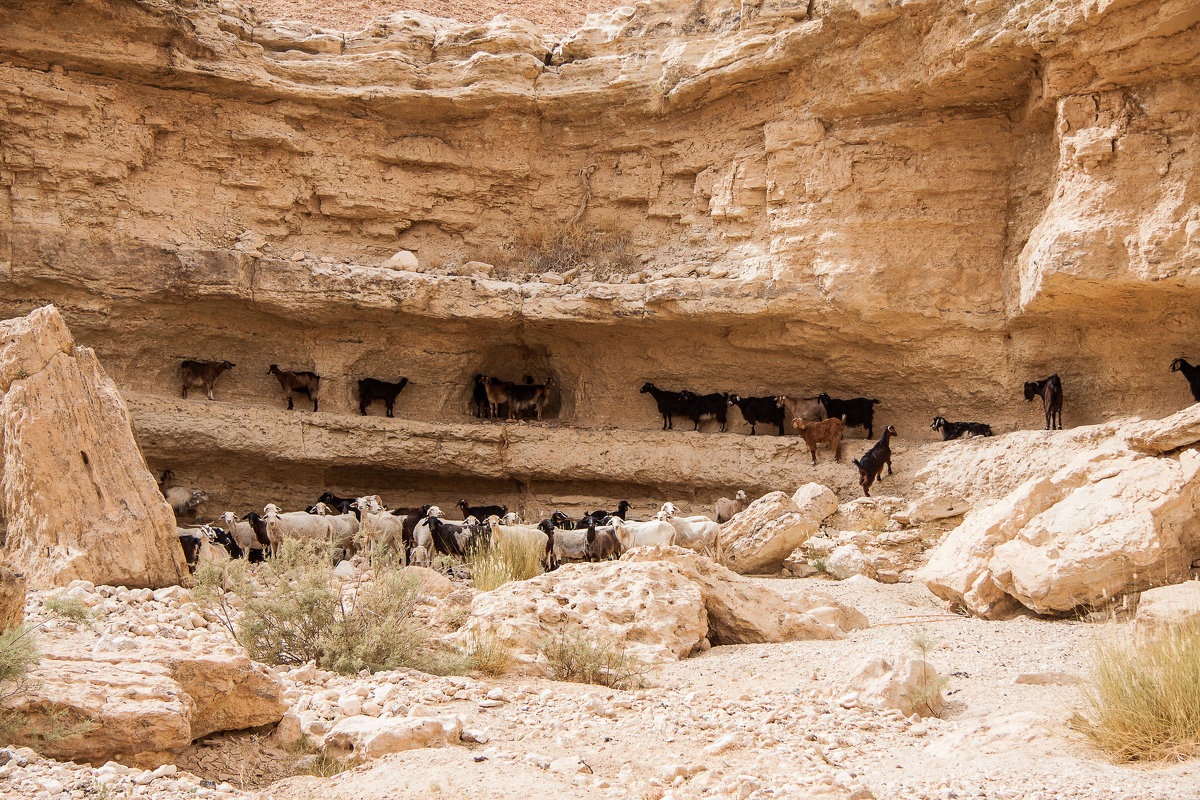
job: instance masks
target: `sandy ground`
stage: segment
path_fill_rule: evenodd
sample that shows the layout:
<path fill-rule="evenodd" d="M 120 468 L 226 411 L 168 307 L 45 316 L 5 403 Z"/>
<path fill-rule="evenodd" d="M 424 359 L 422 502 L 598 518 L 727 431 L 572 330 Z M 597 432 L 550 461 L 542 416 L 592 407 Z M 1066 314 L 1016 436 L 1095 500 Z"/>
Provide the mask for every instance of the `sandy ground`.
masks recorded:
<path fill-rule="evenodd" d="M 418 0 L 414 2 L 390 2 L 386 0 L 340 0 L 336 2 L 323 2 L 319 0 L 257 0 L 252 6 L 263 20 L 300 20 L 324 27 L 350 32 L 360 30 L 372 19 L 404 10 L 417 11 L 470 23 L 484 23 L 501 14 L 527 19 L 536 23 L 549 33 L 564 33 L 579 26 L 588 13 L 609 11 L 621 4 L 611 0 L 532 0 L 469 0 Z"/>

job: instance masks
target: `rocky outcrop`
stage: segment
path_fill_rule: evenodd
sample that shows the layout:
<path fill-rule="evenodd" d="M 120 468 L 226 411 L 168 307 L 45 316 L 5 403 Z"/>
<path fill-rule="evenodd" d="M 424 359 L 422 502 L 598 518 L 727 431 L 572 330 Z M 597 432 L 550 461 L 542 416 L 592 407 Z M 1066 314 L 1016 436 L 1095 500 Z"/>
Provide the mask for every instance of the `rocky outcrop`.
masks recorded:
<path fill-rule="evenodd" d="M 917 576 L 936 594 L 983 617 L 1001 617 L 1022 606 L 1044 614 L 1100 605 L 1120 595 L 1185 578 L 1194 559 L 1200 555 L 1200 453 L 1190 449 L 1156 457 L 1128 449 L 1119 429 L 1111 427 L 1081 432 L 1075 436 L 1106 434 L 1096 447 L 1060 462 L 1043 451 L 1041 457 L 1062 467 L 1030 479 L 998 501 L 973 511 L 935 550 Z M 1160 438 L 1184 439 L 1190 414 L 1155 424 Z M 1144 433 L 1147 424 L 1137 423 L 1137 430 Z"/>
<path fill-rule="evenodd" d="M 13 735 L 15 744 L 36 745 L 37 751 L 58 759 L 100 763 L 119 758 L 138 766 L 155 766 L 170 760 L 192 742 L 190 720 L 195 704 L 164 666 L 132 662 L 116 664 L 88 661 L 65 661 L 46 658 L 28 672 L 28 689 L 7 700 L 5 705 L 23 721 Z"/>
<path fill-rule="evenodd" d="M 47 305 L 26 317 L 0 322 L 0 418 L 3 424 L 3 510 L 7 525 L 4 555 L 25 572 L 31 586 L 62 586 L 75 579 L 137 587 L 160 587 L 178 583 L 188 573 L 175 533 L 175 517 L 157 489 L 133 438 L 128 412 L 112 381 L 105 374 L 91 349 L 76 346 L 56 308 Z"/>
<path fill-rule="evenodd" d="M 675 565 L 663 562 L 610 562 L 599 564 L 571 564 L 537 578 L 508 584 L 476 596 L 471 605 L 471 616 L 456 636 L 461 640 L 491 636 L 508 645 L 523 662 L 537 670 L 541 643 L 561 634 L 583 634 L 596 643 L 606 643 L 647 664 L 663 663 L 686 657 L 699 647 L 709 632 L 704 600 L 698 587 Z"/>
<path fill-rule="evenodd" d="M 444 718 L 404 717 L 384 718 L 356 715 L 339 720 L 324 738 L 323 747 L 328 754 L 339 759 L 367 760 L 391 753 L 423 748 L 445 746 L 458 740 L 462 730 L 462 720 L 452 717 Z"/>
<path fill-rule="evenodd" d="M 818 530 L 823 520 L 837 510 L 837 498 L 829 489 L 818 484 L 809 484 L 799 488 L 791 498 L 783 492 L 772 492 L 754 501 L 748 508 L 736 515 L 723 526 L 720 533 L 725 564 L 737 573 L 773 572 L 778 570 L 791 553 Z"/>
<path fill-rule="evenodd" d="M 839 638 L 849 631 L 867 627 L 869 621 L 863 614 L 819 593 L 789 593 L 783 596 L 739 575 L 701 555 L 678 547 L 643 547 L 626 552 L 620 560 L 634 562 L 670 562 L 699 587 L 707 613 L 709 641 L 716 645 L 780 642 L 804 639 L 826 639 Z"/>
<path fill-rule="evenodd" d="M 26 594 L 26 582 L 24 574 L 0 561 L 0 633 L 23 623 Z"/>
<path fill-rule="evenodd" d="M 1097 423 L 1116 413 L 1165 414 L 1190 401 L 1185 383 L 1165 366 L 1200 338 L 1195 314 L 1197 234 L 1194 9 L 1188 0 L 1141 3 L 808 0 L 765 4 L 668 0 L 598 14 L 578 31 L 553 36 L 510 17 L 474 26 L 403 12 L 347 33 L 265 21 L 240 3 L 46 1 L 0 7 L 0 283 L 0 314 L 16 314 L 47 298 L 62 298 L 79 340 L 96 347 L 121 389 L 174 398 L 179 358 L 228 358 L 242 366 L 218 382 L 217 400 L 247 408 L 251 430 L 273 427 L 281 401 L 266 364 L 322 373 L 322 408 L 337 416 L 355 412 L 353 379 L 369 371 L 410 377 L 397 413 L 420 423 L 467 423 L 471 375 L 512 369 L 502 377 L 555 374 L 552 421 L 577 429 L 653 430 L 660 423 L 640 384 L 806 394 L 868 391 L 881 399 L 880 420 L 924 436 L 933 413 L 987 420 L 997 431 L 1039 424 L 1039 409 L 1018 400 L 1021 381 L 1060 369 L 1067 391 L 1066 424 Z M 294 445 L 282 467 L 265 448 L 246 455 L 236 436 L 205 437 L 202 461 L 217 479 L 243 469 L 258 494 L 318 478 L 325 465 Z M 735 482 L 756 452 L 730 463 L 700 458 L 713 436 L 678 437 L 672 461 Z M 575 219 L 604 239 L 595 251 L 552 257 L 557 236 Z M 593 492 L 664 485 L 662 459 Z M 382 491 L 396 481 L 386 468 L 362 476 L 362 491 Z M 187 426 L 187 412 L 156 407 L 164 426 Z M 555 452 L 545 450 L 524 467 L 553 473 Z M 452 477 L 423 461 L 419 476 Z M 1152 328 L 1140 310 L 1162 310 Z"/>
<path fill-rule="evenodd" d="M 1150 634 L 1161 628 L 1178 625 L 1200 624 L 1200 581 L 1192 580 L 1174 585 L 1158 587 L 1141 593 L 1134 622 L 1135 630 L 1142 635 Z"/>

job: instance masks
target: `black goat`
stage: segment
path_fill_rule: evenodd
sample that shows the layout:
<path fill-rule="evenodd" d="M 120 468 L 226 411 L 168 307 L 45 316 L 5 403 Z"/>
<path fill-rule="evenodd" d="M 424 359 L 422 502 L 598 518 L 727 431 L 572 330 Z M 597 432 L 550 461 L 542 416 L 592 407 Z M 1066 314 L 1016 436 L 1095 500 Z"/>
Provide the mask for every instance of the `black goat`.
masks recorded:
<path fill-rule="evenodd" d="M 876 399 L 856 398 L 845 400 L 831 398 L 827 393 L 820 393 L 817 398 L 825 409 L 827 418 L 842 418 L 846 428 L 855 427 L 864 427 L 867 431 L 867 438 L 873 438 L 873 407 L 881 401 Z"/>
<path fill-rule="evenodd" d="M 604 525 L 604 520 L 615 517 L 625 520 L 631 504 L 626 500 L 621 500 L 616 511 L 595 510 L 585 515 L 584 520 L 591 519 L 595 521 L 597 525 Z"/>
<path fill-rule="evenodd" d="M 256 539 L 261 546 L 260 551 L 265 555 L 276 555 L 276 549 L 268 536 L 266 520 L 262 516 L 256 512 L 249 512 L 242 518 L 250 524 Z M 250 560 L 255 561 L 252 557 Z"/>
<path fill-rule="evenodd" d="M 1062 430 L 1061 413 L 1063 402 L 1063 390 L 1059 375 L 1055 374 L 1041 381 L 1032 381 L 1024 383 L 1024 396 L 1027 401 L 1031 401 L 1036 395 L 1042 397 L 1047 430 L 1053 430 L 1055 421 L 1057 419 L 1057 429 Z"/>
<path fill-rule="evenodd" d="M 784 433 L 784 408 L 780 406 L 777 396 L 765 397 L 745 397 L 735 394 L 729 397 L 728 405 L 738 407 L 744 419 L 751 427 L 751 436 L 756 434 L 755 425 L 759 423 L 777 425 L 781 437 Z"/>
<path fill-rule="evenodd" d="M 950 422 L 939 416 L 932 421 L 931 429 L 940 431 L 944 441 L 961 438 L 968 436 L 976 436 L 991 437 L 993 433 L 989 425 L 975 422 Z"/>
<path fill-rule="evenodd" d="M 384 400 L 387 417 L 393 417 L 393 406 L 396 398 L 409 382 L 408 377 L 403 377 L 397 382 L 393 383 L 371 378 L 363 378 L 358 381 L 360 405 L 360 414 L 365 416 L 369 405 L 376 400 Z"/>
<path fill-rule="evenodd" d="M 549 519 L 545 519 L 538 523 L 537 528 L 547 535 L 547 539 L 544 560 L 548 571 L 555 571 L 560 565 L 555 553 L 554 541 L 555 537 L 555 528 L 558 527 L 567 530 L 574 530 L 573 524 L 568 529 L 554 523 L 554 515 L 561 515 L 561 512 L 557 512 Z"/>
<path fill-rule="evenodd" d="M 1195 401 L 1200 402 L 1200 366 L 1193 366 L 1183 358 L 1177 358 L 1169 365 L 1172 372 L 1180 371 L 1188 382 L 1193 397 Z"/>
<path fill-rule="evenodd" d="M 306 509 L 309 513 L 316 513 L 315 508 L 316 504 L 324 504 L 330 508 L 335 509 L 344 514 L 356 509 L 354 505 L 356 499 L 336 496 L 332 492 L 326 491 L 319 497 L 314 505 Z"/>
<path fill-rule="evenodd" d="M 268 374 L 274 374 L 280 383 L 288 403 L 288 410 L 293 410 L 293 394 L 303 394 L 308 396 L 313 403 L 313 412 L 318 411 L 318 401 L 320 377 L 311 371 L 299 372 L 281 371 L 277 365 L 273 364 L 269 366 Z"/>
<path fill-rule="evenodd" d="M 463 528 L 462 524 L 448 523 L 437 517 L 428 517 L 426 521 L 431 534 L 434 550 L 440 554 L 456 556 L 460 558 L 465 558 L 465 551 L 461 545 L 459 536 Z"/>
<path fill-rule="evenodd" d="M 654 398 L 659 411 L 663 418 L 663 430 L 673 429 L 673 416 L 689 416 L 685 407 L 685 400 L 690 393 L 686 392 L 678 392 L 659 389 L 647 381 L 640 390 L 641 393 L 650 393 Z"/>
<path fill-rule="evenodd" d="M 242 549 L 233 538 L 229 532 L 221 528 L 213 527 L 215 542 L 220 545 L 227 551 L 231 558 L 240 558 L 246 555 Z"/>
<path fill-rule="evenodd" d="M 491 418 L 491 411 L 486 386 L 486 379 L 484 375 L 480 374 L 475 374 L 474 379 L 472 397 L 473 414 L 478 418 Z"/>
<path fill-rule="evenodd" d="M 684 392 L 685 413 L 694 423 L 694 430 L 698 430 L 699 422 L 714 419 L 720 423 L 720 431 L 725 433 L 727 426 L 727 412 L 729 404 L 729 395 L 724 393 L 711 393 L 703 395 L 698 395 L 689 391 Z"/>
<path fill-rule="evenodd" d="M 507 512 L 507 506 L 503 505 L 494 505 L 470 506 L 465 499 L 460 499 L 456 507 L 462 510 L 464 518 L 471 516 L 482 522 L 490 516 L 503 517 Z"/>
<path fill-rule="evenodd" d="M 869 489 L 876 479 L 882 481 L 882 470 L 886 463 L 889 476 L 893 474 L 891 460 L 890 437 L 897 434 L 893 426 L 889 425 L 885 429 L 880 440 L 873 445 L 862 457 L 853 461 L 859 471 L 861 484 L 865 496 L 869 497 Z"/>
<path fill-rule="evenodd" d="M 189 388 L 204 388 L 208 400 L 213 400 L 212 390 L 215 380 L 225 371 L 233 368 L 235 364 L 227 360 L 222 362 L 216 362 L 192 360 L 184 360 L 181 364 L 182 397 L 186 399 Z"/>
<path fill-rule="evenodd" d="M 586 522 L 578 522 L 569 518 L 562 511 L 558 510 L 553 512 L 550 518 L 539 523 L 539 527 L 547 523 L 563 530 L 576 530 L 586 526 Z"/>

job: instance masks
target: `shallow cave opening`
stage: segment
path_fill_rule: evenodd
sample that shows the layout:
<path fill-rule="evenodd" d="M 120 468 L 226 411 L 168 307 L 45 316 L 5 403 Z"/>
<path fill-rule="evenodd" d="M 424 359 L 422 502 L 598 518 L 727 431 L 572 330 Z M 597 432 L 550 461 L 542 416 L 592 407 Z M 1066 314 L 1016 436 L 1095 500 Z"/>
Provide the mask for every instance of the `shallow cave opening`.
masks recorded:
<path fill-rule="evenodd" d="M 569 419 L 573 409 L 572 396 L 573 378 L 564 372 L 561 365 L 553 361 L 548 348 L 517 344 L 486 347 L 481 349 L 475 367 L 464 374 L 462 381 L 465 391 L 462 402 L 469 413 L 485 421 L 489 419 L 488 405 L 480 390 L 476 390 L 477 380 L 491 378 L 520 386 L 547 385 L 548 391 L 542 414 L 542 421 Z M 516 414 L 515 419 L 536 419 L 536 414 L 531 408 Z M 505 419 L 509 409 L 501 407 L 497 420 Z M 483 399 L 482 405 L 477 399 Z"/>

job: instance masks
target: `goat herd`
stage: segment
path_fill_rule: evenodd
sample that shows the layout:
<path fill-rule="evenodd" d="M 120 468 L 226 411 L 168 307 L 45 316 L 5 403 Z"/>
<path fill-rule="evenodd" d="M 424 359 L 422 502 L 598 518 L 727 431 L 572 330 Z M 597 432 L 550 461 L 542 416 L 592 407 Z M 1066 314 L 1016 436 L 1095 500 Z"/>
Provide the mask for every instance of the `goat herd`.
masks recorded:
<path fill-rule="evenodd" d="M 358 551 L 377 552 L 383 547 L 402 555 L 406 564 L 429 564 L 435 554 L 467 559 L 476 548 L 494 545 L 536 553 L 546 570 L 556 569 L 563 561 L 598 561 L 618 557 L 629 548 L 653 545 L 677 545 L 701 552 L 715 559 L 720 559 L 720 524 L 748 506 L 746 492 L 739 491 L 733 501 L 723 498 L 717 504 L 717 521 L 705 516 L 683 516 L 668 501 L 651 520 L 637 521 L 626 519 L 631 506 L 623 499 L 615 510 L 595 510 L 576 520 L 559 511 L 531 526 L 503 505 L 470 505 L 464 498 L 457 505 L 464 518 L 460 521 L 448 521 L 439 507 L 429 504 L 418 507 L 387 509 L 377 495 L 351 499 L 326 492 L 304 511 L 282 512 L 273 504 L 267 504 L 262 512 L 224 513 L 212 523 L 177 528 L 178 537 L 190 570 L 200 564 L 244 557 L 254 563 L 276 553 L 286 539 L 315 542 L 350 555 Z M 207 499 L 203 490 L 173 485 L 173 476 L 168 469 L 160 482 L 160 488 L 179 519 L 193 513 Z"/>

